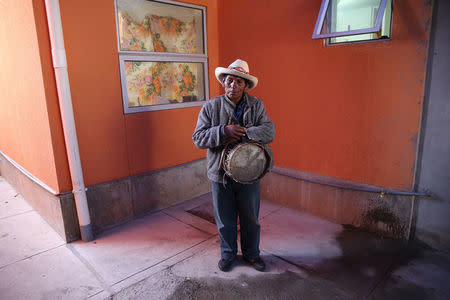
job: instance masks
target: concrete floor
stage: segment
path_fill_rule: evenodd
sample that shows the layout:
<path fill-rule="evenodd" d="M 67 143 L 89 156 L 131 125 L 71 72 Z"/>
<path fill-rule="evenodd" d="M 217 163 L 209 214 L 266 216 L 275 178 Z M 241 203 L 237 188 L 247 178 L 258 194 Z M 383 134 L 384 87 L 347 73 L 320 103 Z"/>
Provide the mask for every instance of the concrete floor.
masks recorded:
<path fill-rule="evenodd" d="M 419 245 L 413 245 L 382 238 L 271 203 L 262 201 L 260 221 L 262 227 L 261 242 L 262 255 L 268 266 L 267 271 L 263 273 L 255 271 L 238 258 L 230 272 L 224 273 L 218 270 L 219 248 L 215 225 L 211 222 L 211 207 L 209 194 L 185 202 L 116 227 L 105 232 L 89 243 L 79 241 L 66 244 L 4 179 L 0 176 L 0 299 L 246 299 L 450 299 L 450 254 L 437 252 Z"/>

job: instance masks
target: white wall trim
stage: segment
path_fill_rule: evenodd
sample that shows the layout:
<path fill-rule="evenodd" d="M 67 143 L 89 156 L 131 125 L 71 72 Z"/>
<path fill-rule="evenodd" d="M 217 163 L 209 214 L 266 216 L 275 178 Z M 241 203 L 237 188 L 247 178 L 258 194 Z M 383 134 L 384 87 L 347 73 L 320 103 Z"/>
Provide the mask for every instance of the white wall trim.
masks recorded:
<path fill-rule="evenodd" d="M 16 162 L 1 151 L 0 150 L 0 155 L 6 160 L 10 163 L 26 176 L 40 186 L 52 194 L 56 196 L 57 196 L 61 193 L 59 193 L 55 191 L 29 172 Z"/>

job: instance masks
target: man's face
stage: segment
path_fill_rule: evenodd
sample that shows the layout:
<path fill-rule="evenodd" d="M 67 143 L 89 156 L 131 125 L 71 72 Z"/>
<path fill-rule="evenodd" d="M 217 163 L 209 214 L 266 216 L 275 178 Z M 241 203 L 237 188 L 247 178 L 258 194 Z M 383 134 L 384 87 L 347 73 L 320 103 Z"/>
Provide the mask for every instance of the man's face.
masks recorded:
<path fill-rule="evenodd" d="M 244 92 L 247 87 L 247 83 L 246 80 L 240 77 L 235 76 L 231 75 L 227 75 L 225 79 L 223 80 L 223 84 L 225 91 L 225 92 L 229 99 L 233 101 L 234 103 L 238 103 L 242 97 L 242 96 Z"/>

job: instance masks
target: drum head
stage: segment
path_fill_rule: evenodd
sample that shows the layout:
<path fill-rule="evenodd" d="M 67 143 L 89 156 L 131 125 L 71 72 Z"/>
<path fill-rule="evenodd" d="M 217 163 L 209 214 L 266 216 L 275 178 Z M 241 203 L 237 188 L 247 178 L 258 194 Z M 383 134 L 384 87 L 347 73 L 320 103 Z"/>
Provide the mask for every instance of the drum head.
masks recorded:
<path fill-rule="evenodd" d="M 251 183 L 262 177 L 265 173 L 268 167 L 268 158 L 265 151 L 261 145 L 254 143 L 242 143 L 244 144 L 239 144 L 230 152 L 226 163 L 227 165 L 228 172 L 235 181 L 242 183 Z"/>

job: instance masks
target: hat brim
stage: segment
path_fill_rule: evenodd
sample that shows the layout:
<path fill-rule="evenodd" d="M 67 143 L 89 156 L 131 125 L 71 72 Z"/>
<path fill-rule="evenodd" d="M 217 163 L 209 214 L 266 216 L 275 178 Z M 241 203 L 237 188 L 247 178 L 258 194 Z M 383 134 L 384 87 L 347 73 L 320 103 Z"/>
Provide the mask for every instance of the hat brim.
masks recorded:
<path fill-rule="evenodd" d="M 215 75 L 217 79 L 221 84 L 224 74 L 232 75 L 246 79 L 249 83 L 249 85 L 248 89 L 252 89 L 257 86 L 258 82 L 258 81 L 257 77 L 235 70 L 221 67 L 217 67 L 215 70 Z"/>

